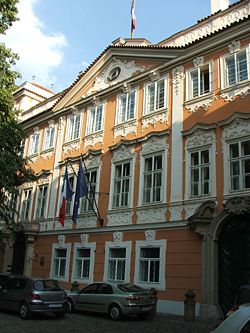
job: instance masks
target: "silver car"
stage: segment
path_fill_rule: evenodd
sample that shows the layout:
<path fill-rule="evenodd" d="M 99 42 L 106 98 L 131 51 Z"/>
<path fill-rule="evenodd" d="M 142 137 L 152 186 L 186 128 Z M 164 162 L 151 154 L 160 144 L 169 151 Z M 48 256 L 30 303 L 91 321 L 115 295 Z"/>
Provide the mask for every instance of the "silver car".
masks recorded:
<path fill-rule="evenodd" d="M 67 299 L 65 291 L 61 288 L 56 280 L 51 279 L 33 278 L 21 276 L 13 276 L 0 286 L 0 308 L 2 309 L 11 310 L 19 313 L 22 319 L 29 319 L 33 313 L 42 313 L 53 312 L 56 317 L 60 318 L 64 317 L 67 307 Z"/>
<path fill-rule="evenodd" d="M 150 290 L 143 289 L 139 286 L 127 283 L 98 282 L 89 285 L 77 292 L 72 292 L 68 293 L 68 312 L 72 312 L 76 310 L 82 310 L 86 311 L 108 313 L 113 320 L 120 320 L 125 315 L 136 314 L 141 317 L 145 317 L 156 310 L 156 306 L 157 302 L 156 293 Z"/>

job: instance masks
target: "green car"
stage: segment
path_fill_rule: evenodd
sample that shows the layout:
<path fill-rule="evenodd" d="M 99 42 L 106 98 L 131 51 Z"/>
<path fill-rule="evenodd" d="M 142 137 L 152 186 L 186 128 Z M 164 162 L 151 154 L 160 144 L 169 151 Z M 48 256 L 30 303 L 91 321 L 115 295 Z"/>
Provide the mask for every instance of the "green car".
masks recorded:
<path fill-rule="evenodd" d="M 138 315 L 140 317 L 147 317 L 150 313 L 154 313 L 156 309 L 157 301 L 155 290 L 148 290 L 144 289 L 139 286 L 127 283 L 97 282 L 89 285 L 77 292 L 69 292 L 67 296 L 68 312 L 73 312 L 76 310 L 80 310 L 94 312 L 106 313 L 110 315 L 111 319 L 115 320 L 119 320 L 124 316 L 134 314 Z"/>

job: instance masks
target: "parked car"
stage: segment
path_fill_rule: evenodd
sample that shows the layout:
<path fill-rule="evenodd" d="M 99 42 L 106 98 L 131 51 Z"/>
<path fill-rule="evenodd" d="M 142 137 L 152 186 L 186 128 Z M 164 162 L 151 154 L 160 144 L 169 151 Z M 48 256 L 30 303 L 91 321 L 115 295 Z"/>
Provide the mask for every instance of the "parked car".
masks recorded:
<path fill-rule="evenodd" d="M 0 286 L 0 308 L 3 309 L 19 312 L 22 319 L 29 319 L 33 313 L 40 313 L 53 312 L 57 318 L 63 318 L 67 309 L 67 299 L 65 291 L 61 288 L 56 280 L 51 279 L 33 278 L 22 276 L 12 276 Z"/>
<path fill-rule="evenodd" d="M 72 292 L 68 293 L 68 312 L 72 312 L 76 310 L 82 310 L 86 311 L 108 313 L 113 320 L 120 320 L 124 315 L 137 314 L 138 316 L 145 317 L 149 315 L 151 311 L 156 311 L 157 299 L 156 294 L 151 290 L 144 289 L 139 286 L 127 283 L 97 282 L 89 285 L 77 292 Z"/>
<path fill-rule="evenodd" d="M 248 303 L 243 305 L 239 306 L 238 310 L 237 310 L 228 317 L 214 330 L 210 333 L 250 333 L 250 303 Z"/>
<path fill-rule="evenodd" d="M 227 317 L 237 310 L 238 310 L 239 306 L 243 304 L 250 303 L 250 286 L 249 284 L 247 285 L 242 285 L 237 292 L 234 303 L 231 309 L 227 312 L 226 317 Z"/>
<path fill-rule="evenodd" d="M 9 279 L 10 279 L 11 275 L 7 273 L 0 273 L 0 285 L 1 285 Z"/>

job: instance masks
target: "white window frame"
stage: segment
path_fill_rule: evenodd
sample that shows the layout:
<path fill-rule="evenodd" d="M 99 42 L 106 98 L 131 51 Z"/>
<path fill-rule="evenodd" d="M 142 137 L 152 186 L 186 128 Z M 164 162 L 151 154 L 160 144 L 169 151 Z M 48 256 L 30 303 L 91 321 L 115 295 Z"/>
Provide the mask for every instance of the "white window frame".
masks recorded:
<path fill-rule="evenodd" d="M 112 164 L 112 173 L 111 171 L 112 178 L 112 189 L 110 198 L 111 206 L 112 209 L 119 209 L 123 208 L 125 209 L 131 207 L 132 200 L 132 185 L 133 171 L 133 167 L 132 160 L 133 162 L 132 158 L 131 160 L 118 161 Z M 129 164 L 130 166 L 130 175 L 127 177 L 123 177 L 119 178 L 124 185 L 124 179 L 125 181 L 128 177 L 129 179 L 129 186 L 128 199 L 128 204 L 126 205 L 121 205 L 121 200 L 122 192 L 120 192 L 120 196 L 119 201 L 120 202 L 118 206 L 114 206 L 115 185 L 116 180 L 115 179 L 115 171 L 117 166 L 122 165 L 122 171 L 123 169 L 125 164 Z"/>
<path fill-rule="evenodd" d="M 228 53 L 223 56 L 220 58 L 221 72 L 221 76 L 222 88 L 224 89 L 228 89 L 233 88 L 238 85 L 249 81 L 250 77 L 250 64 L 249 66 L 250 60 L 250 52 L 249 50 L 250 46 L 244 48 L 242 48 L 238 51 L 234 53 Z M 238 56 L 238 55 L 243 52 L 246 52 L 247 73 L 247 77 L 248 76 L 246 80 L 239 81 L 238 82 L 236 78 L 236 81 L 234 84 L 229 84 L 228 81 L 227 72 L 226 59 L 227 59 L 233 56 L 234 58 Z M 237 68 L 236 70 L 236 76 L 237 78 Z"/>
<path fill-rule="evenodd" d="M 69 142 L 76 140 L 77 140 L 80 138 L 81 132 L 82 114 L 80 113 L 78 113 L 74 115 L 70 115 L 67 119 L 67 123 L 66 138 L 66 143 Z M 76 131 L 77 127 L 78 129 L 77 134 Z M 79 127 L 78 125 L 79 123 Z"/>
<path fill-rule="evenodd" d="M 30 137 L 29 154 L 29 156 L 32 155 L 38 154 L 39 150 L 40 133 L 41 132 L 37 132 L 33 133 Z"/>
<path fill-rule="evenodd" d="M 49 191 L 50 187 L 48 183 L 47 184 L 39 185 L 37 188 L 37 194 L 35 210 L 35 218 L 38 219 L 43 219 L 47 217 L 48 203 Z M 39 197 L 40 189 L 44 189 L 44 187 L 47 187 L 47 191 L 46 198 L 44 199 L 44 196 L 42 196 L 42 200 L 44 200 L 46 201 L 44 203 L 44 216 L 40 216 L 41 210 L 41 206 L 39 207 L 38 208 L 39 202 L 38 203 Z M 40 210 L 39 215 L 38 217 L 38 209 Z"/>
<path fill-rule="evenodd" d="M 229 166 L 228 168 L 229 172 L 230 186 L 230 192 L 234 193 L 236 192 L 249 191 L 250 189 L 250 188 L 244 187 L 243 186 L 244 181 L 243 180 L 243 175 L 242 161 L 246 159 L 250 159 L 250 156 L 247 158 L 241 155 L 237 158 L 233 159 L 230 158 L 230 146 L 233 144 L 238 144 L 239 148 L 239 152 L 241 152 L 241 146 L 242 142 L 249 141 L 250 141 L 250 137 L 244 137 L 240 138 L 237 138 L 239 139 L 233 141 L 227 142 L 228 144 L 228 162 Z M 232 189 L 232 185 L 231 166 L 231 162 L 233 162 L 233 161 L 237 162 L 238 160 L 240 165 L 239 170 L 239 189 Z"/>
<path fill-rule="evenodd" d="M 55 127 L 48 127 L 44 129 L 44 138 L 43 147 L 43 151 L 48 150 L 54 148 L 55 136 Z"/>
<path fill-rule="evenodd" d="M 129 92 L 118 95 L 117 97 L 116 120 L 116 125 L 124 123 L 132 120 L 136 118 L 137 110 L 137 91 L 138 90 L 134 89 L 130 91 Z M 134 93 L 134 104 L 133 117 L 129 117 L 130 113 L 130 111 L 129 107 L 130 107 L 129 103 L 129 99 L 132 93 L 133 95 Z M 122 98 L 126 98 L 125 113 L 123 118 L 122 102 Z"/>
<path fill-rule="evenodd" d="M 166 256 L 167 244 L 167 240 L 163 239 L 165 240 L 144 241 L 136 241 L 136 247 L 135 268 L 134 283 L 144 288 L 154 288 L 160 290 L 165 290 L 166 283 L 166 279 L 165 275 L 166 271 Z M 151 248 L 157 247 L 160 249 L 160 253 L 159 258 L 160 262 L 159 267 L 159 282 L 145 282 L 139 281 L 140 271 L 140 252 L 141 248 Z"/>
<path fill-rule="evenodd" d="M 120 242 L 119 245 L 118 245 L 113 242 L 106 242 L 105 245 L 105 257 L 104 276 L 104 281 L 115 281 L 113 280 L 109 280 L 108 276 L 109 268 L 109 250 L 115 248 L 124 248 L 126 249 L 125 266 L 125 279 L 121 282 L 125 282 L 129 283 L 130 281 L 130 269 L 131 257 L 132 245 L 132 241 L 126 241 L 124 242 Z"/>
<path fill-rule="evenodd" d="M 69 271 L 70 257 L 71 247 L 71 243 L 66 243 L 62 245 L 53 243 L 55 244 L 52 244 L 52 252 L 51 261 L 50 274 L 50 278 L 53 278 L 63 282 L 68 282 L 69 276 Z M 64 276 L 60 276 L 54 275 L 54 263 L 56 250 L 60 250 L 61 249 L 65 249 L 66 251 L 66 259 L 65 272 Z"/>
<path fill-rule="evenodd" d="M 87 193 L 88 199 L 86 196 L 80 199 L 80 213 L 86 214 L 87 213 L 93 212 L 94 209 L 96 212 L 96 207 L 94 203 L 97 199 L 97 195 L 99 182 L 99 175 L 98 168 L 87 169 L 87 172 L 85 173 L 90 175 L 90 180 L 87 179 L 88 191 L 88 195 Z M 91 182 L 92 173 L 96 172 L 96 182 L 94 188 L 94 192 L 93 190 L 93 186 Z M 91 205 L 89 202 L 89 200 L 92 200 L 93 204 L 93 207 L 91 207 Z"/>
<path fill-rule="evenodd" d="M 151 81 L 150 83 L 145 84 L 144 89 L 144 106 L 143 111 L 144 109 L 144 115 L 150 114 L 157 111 L 164 110 L 167 106 L 167 96 L 168 88 L 167 90 L 168 84 L 167 76 L 164 76 L 155 81 Z M 164 104 L 162 107 L 158 108 L 156 104 L 157 100 L 157 98 L 158 86 L 160 81 L 163 81 L 164 83 L 164 97 L 163 104 Z M 148 97 L 148 90 L 150 86 L 154 86 L 154 106 L 153 110 L 148 110 L 148 104 L 149 106 Z"/>
<path fill-rule="evenodd" d="M 141 153 L 141 158 L 140 156 L 141 161 L 140 166 L 140 178 L 139 197 L 139 206 L 155 205 L 160 204 L 166 202 L 166 185 L 167 167 L 166 154 L 166 150 L 161 150 L 151 153 Z M 147 203 L 143 201 L 144 195 L 144 180 L 145 160 L 146 158 L 158 156 L 158 155 L 162 155 L 162 182 L 161 197 L 161 201 L 152 201 Z"/>
<path fill-rule="evenodd" d="M 22 201 L 20 215 L 20 219 L 21 221 L 30 220 L 31 218 L 32 205 L 33 199 L 33 188 L 25 188 L 27 189 L 23 189 L 22 194 Z M 26 204 L 27 202 L 25 193 L 28 192 L 30 193 L 29 207 L 28 212 L 28 216 L 27 218 L 23 218 L 23 210 L 25 209 L 25 211 L 27 210 L 27 206 Z M 25 208 L 24 207 L 25 204 Z"/>
<path fill-rule="evenodd" d="M 87 111 L 87 122 L 86 135 L 90 135 L 94 133 L 99 132 L 103 130 L 104 122 L 105 104 L 106 103 L 102 103 L 96 106 L 89 107 Z M 98 122 L 98 118 L 97 117 L 98 113 L 97 112 L 99 108 L 102 108 L 102 112 L 100 122 L 100 127 L 96 128 Z"/>
<path fill-rule="evenodd" d="M 189 177 L 190 179 L 189 194 L 191 198 L 193 198 L 211 196 L 211 183 L 212 185 L 211 178 L 211 173 L 212 169 L 211 160 L 211 150 L 207 147 L 200 147 L 196 149 L 194 149 L 189 151 L 190 159 L 189 157 L 190 162 L 189 167 L 190 173 Z M 208 168 L 209 170 L 209 178 L 208 182 L 209 186 L 209 193 L 202 193 L 203 189 L 202 184 L 203 186 L 202 177 L 202 171 L 204 167 Z M 198 194 L 193 194 L 192 191 L 192 170 L 194 170 L 195 169 L 199 171 L 198 190 Z M 201 153 L 205 151 L 208 151 L 209 159 L 209 163 L 203 164 L 201 162 Z M 198 153 L 199 164 L 195 165 L 197 166 L 193 166 L 191 165 L 192 161 L 192 157 L 191 159 L 192 154 L 196 154 L 194 153 Z"/>
<path fill-rule="evenodd" d="M 213 72 L 213 67 L 211 62 L 207 62 L 197 67 L 190 68 L 187 72 L 187 76 L 186 87 L 187 95 L 186 99 L 187 101 L 195 99 L 200 98 L 207 95 L 211 93 L 213 88 L 212 82 Z M 202 80 L 202 70 L 208 66 L 209 78 L 209 91 L 205 92 L 201 92 L 200 85 L 200 84 Z M 193 84 L 192 73 L 194 72 L 197 71 L 198 73 L 198 94 L 197 96 L 193 96 Z"/>
<path fill-rule="evenodd" d="M 90 242 L 92 243 L 87 243 L 83 245 L 82 243 L 75 243 L 74 246 L 73 264 L 72 271 L 71 282 L 76 281 L 79 283 L 84 283 L 86 284 L 93 283 L 94 279 L 93 280 L 94 268 L 95 259 L 96 243 L 94 242 Z M 89 277 L 87 278 L 80 278 L 75 275 L 76 263 L 77 257 L 77 253 L 78 249 L 89 249 L 90 251 L 90 260 Z"/>

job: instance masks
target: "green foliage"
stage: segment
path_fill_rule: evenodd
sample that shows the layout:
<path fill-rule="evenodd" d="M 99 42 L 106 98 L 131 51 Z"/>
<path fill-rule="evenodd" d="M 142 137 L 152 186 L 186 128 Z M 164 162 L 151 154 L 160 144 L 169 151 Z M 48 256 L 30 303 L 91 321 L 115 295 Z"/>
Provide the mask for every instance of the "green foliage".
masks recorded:
<path fill-rule="evenodd" d="M 18 121 L 18 113 L 14 109 L 13 93 L 16 89 L 15 84 L 15 80 L 20 77 L 18 73 L 12 69 L 19 57 L 4 45 L 5 44 L 0 43 L 0 219 L 9 222 L 11 217 L 12 205 L 12 199 L 17 192 L 17 187 L 26 181 L 34 180 L 34 176 L 33 172 L 28 166 L 28 160 L 23 157 L 23 153 L 22 142 L 24 142 L 25 134 L 21 126 Z M 17 10 L 16 6 L 19 0 L 0 0 L 0 34 L 4 34 L 7 29 L 16 21 Z"/>

